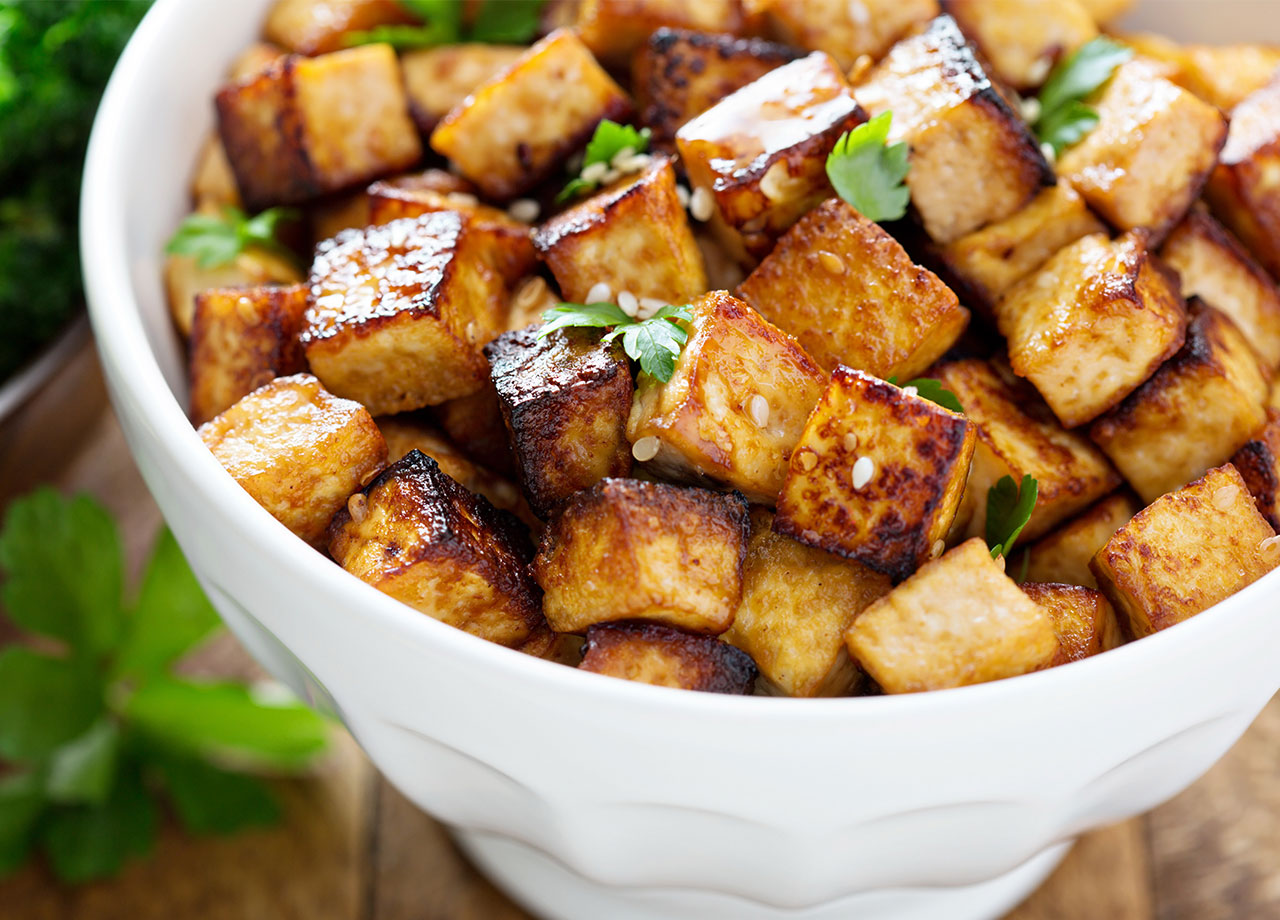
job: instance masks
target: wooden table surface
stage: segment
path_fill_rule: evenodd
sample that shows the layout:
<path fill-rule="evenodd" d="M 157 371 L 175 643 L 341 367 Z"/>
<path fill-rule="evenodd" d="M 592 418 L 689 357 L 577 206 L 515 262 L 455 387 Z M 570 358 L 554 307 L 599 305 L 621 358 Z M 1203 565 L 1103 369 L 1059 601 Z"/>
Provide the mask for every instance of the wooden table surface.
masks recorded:
<path fill-rule="evenodd" d="M 527 916 L 471 869 L 440 826 L 412 806 L 381 779 L 347 735 L 341 734 L 332 754 L 313 777 L 280 783 L 288 817 L 280 827 L 227 838 L 192 839 L 170 824 L 163 829 L 153 859 L 131 865 L 120 878 L 71 890 L 57 887 L 41 867 L 29 867 L 0 885 L 0 917 L 4 920 L 390 920 L 525 920 Z M 1049 881 L 1006 920 L 1260 920 L 1280 917 L 1280 707 L 1279 697 L 1227 757 L 1187 792 L 1147 816 L 1084 836 Z M 52 412 L 40 404 L 0 432 L 0 502 L 39 478 L 95 495 L 120 516 L 127 551 L 135 567 L 152 539 L 160 517 L 136 472 L 113 415 L 98 408 L 87 425 L 81 412 Z M 97 406 L 102 391 L 92 356 L 87 351 L 45 398 L 64 401 L 69 390 L 81 408 Z M 210 673 L 252 674 L 253 666 L 231 637 L 222 637 L 201 654 L 197 667 Z"/>

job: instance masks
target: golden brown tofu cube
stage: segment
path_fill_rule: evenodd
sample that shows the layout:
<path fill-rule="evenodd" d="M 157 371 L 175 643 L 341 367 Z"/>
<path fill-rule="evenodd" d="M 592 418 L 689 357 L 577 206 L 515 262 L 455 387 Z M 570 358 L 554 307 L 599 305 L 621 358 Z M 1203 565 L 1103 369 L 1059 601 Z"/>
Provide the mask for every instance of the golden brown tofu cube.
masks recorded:
<path fill-rule="evenodd" d="M 1189 45 L 1183 47 L 1183 65 L 1178 82 L 1213 106 L 1228 112 L 1254 92 L 1266 86 L 1275 76 L 1280 66 L 1280 47 L 1251 44 L 1227 45 Z"/>
<path fill-rule="evenodd" d="M 805 216 L 782 237 L 775 248 L 738 288 L 737 295 L 797 340 L 828 371 L 842 364 L 885 378 L 896 375 L 904 380 L 919 375 L 953 345 L 967 327 L 970 315 L 959 303 L 955 294 L 933 273 L 917 265 L 896 240 L 841 199 L 833 197 Z"/>
<path fill-rule="evenodd" d="M 1206 189 L 1206 196 L 1218 218 L 1229 227 L 1274 277 L 1280 278 L 1280 183 L 1276 178 L 1280 173 L 1280 76 L 1265 87 L 1250 95 L 1232 110 L 1227 140 Z"/>
<path fill-rule="evenodd" d="M 195 172 L 192 178 L 191 196 L 195 209 L 217 213 L 228 207 L 240 208 L 242 204 L 235 178 L 220 139 L 216 134 L 211 134 L 207 139 L 198 157 Z"/>
<path fill-rule="evenodd" d="M 543 624 L 537 588 L 526 571 L 533 551 L 523 528 L 514 517 L 493 507 L 486 499 L 470 492 L 442 472 L 435 460 L 415 450 L 380 474 L 335 516 L 331 528 L 330 555 L 347 571 L 408 606 L 469 633 L 508 647 L 518 646 Z"/>
<path fill-rule="evenodd" d="M 770 27 L 779 40 L 809 50 L 821 50 L 831 55 L 845 69 L 850 69 L 861 56 L 879 59 L 899 37 L 905 34 L 915 25 L 935 17 L 939 11 L 938 0 L 787 0 L 766 0 L 762 4 Z"/>
<path fill-rule="evenodd" d="M 558 30 L 531 47 L 507 70 L 476 88 L 469 97 L 444 117 L 431 135 L 430 146 L 450 160 L 489 197 L 506 200 L 534 187 L 555 172 L 563 161 L 590 138 L 600 120 L 625 121 L 632 109 L 631 101 L 595 60 L 573 31 Z"/>
<path fill-rule="evenodd" d="M 1124 399 L 1183 345 L 1187 319 L 1177 277 L 1154 256 L 1145 233 L 1136 230 L 1111 241 L 1103 234 L 1089 235 L 1063 249 L 1038 270 L 1010 288 L 996 306 L 997 326 L 1008 341 L 1010 362 L 1016 374 L 1032 382 L 1065 427 L 1072 428 L 1092 420 Z"/>
<path fill-rule="evenodd" d="M 270 250 L 256 246 L 247 248 L 236 256 L 232 262 L 207 268 L 201 267 L 195 256 L 177 255 L 166 255 L 164 267 L 164 282 L 171 315 L 177 328 L 185 338 L 190 336 L 195 312 L 195 299 L 204 290 L 240 287 L 251 288 L 275 284 L 288 285 L 303 282 L 303 276 L 290 258 Z"/>
<path fill-rule="evenodd" d="M 1030 131 L 999 89 L 994 86 L 952 17 L 940 15 L 924 31 L 903 40 L 853 89 L 857 101 L 873 116 L 892 111 L 888 143 L 907 142 L 910 146 L 910 170 L 906 179 L 913 206 L 930 238 L 938 244 L 947 244 L 994 221 L 1009 217 L 1030 201 L 1042 186 L 1052 184 L 1054 175 Z"/>
<path fill-rule="evenodd" d="M 1025 583 L 1020 586 L 1028 597 L 1048 611 L 1061 648 L 1052 663 L 1058 665 L 1086 658 L 1117 647 L 1124 641 L 1113 607 L 1100 592 L 1091 588 L 1074 585 L 1047 583 Z"/>
<path fill-rule="evenodd" d="M 711 292 L 692 305 L 688 338 L 669 381 L 663 384 L 646 374 L 639 378 L 627 430 L 634 454 L 654 475 L 741 490 L 749 499 L 772 505 L 783 485 L 788 460 L 809 415 L 826 386 L 826 374 L 790 337 L 767 322 L 747 305 L 723 292 Z"/>
<path fill-rule="evenodd" d="M 454 212 L 437 212 L 414 219 L 408 218 L 359 230 L 349 230 L 319 246 L 311 274 L 311 303 L 302 339 L 311 368 L 335 393 L 360 401 L 376 414 L 395 414 L 476 392 L 487 378 L 488 367 L 480 348 L 498 332 L 506 304 L 503 279 L 482 260 L 483 241 L 473 233 L 466 218 Z"/>
<path fill-rule="evenodd" d="M 1143 506 L 1126 490 L 1120 490 L 1103 499 L 1033 544 L 1010 563 L 1010 571 L 1020 571 L 1025 564 L 1025 578 L 1027 582 L 1063 583 L 1096 588 L 1097 583 L 1089 567 L 1090 561 L 1118 529 L 1130 520 Z"/>
<path fill-rule="evenodd" d="M 233 81 L 241 81 L 251 76 L 255 76 L 265 70 L 270 65 L 286 55 L 287 51 L 279 45 L 267 42 L 253 42 L 233 60 L 228 72 L 229 79 Z"/>
<path fill-rule="evenodd" d="M 216 96 L 220 135 L 246 207 L 253 211 L 279 204 L 300 203 L 410 167 L 422 157 L 421 141 L 407 110 L 407 102 L 395 53 L 388 45 L 369 45 L 309 58 L 287 55 L 257 76 L 224 87 Z"/>
<path fill-rule="evenodd" d="M 658 686 L 708 692 L 744 695 L 751 695 L 758 670 L 748 655 L 737 648 L 710 636 L 692 634 L 656 623 L 594 624 L 587 631 L 581 670 Z"/>
<path fill-rule="evenodd" d="M 855 617 L 874 601 L 888 593 L 892 584 L 887 576 L 853 562 L 804 545 L 772 531 L 773 513 L 756 505 L 751 512 L 751 535 L 744 567 L 742 600 L 731 627 L 722 638 L 747 652 L 759 667 L 762 675 L 776 692 L 795 697 L 842 696 L 852 693 L 862 677 L 849 656 L 843 636 Z"/>
<path fill-rule="evenodd" d="M 1119 530 L 1090 563 L 1098 584 L 1127 623 L 1128 632 L 1138 639 L 1187 619 L 1211 607 L 1280 566 L 1280 540 L 1260 512 L 1239 473 L 1228 463 L 1176 492 L 1160 497 Z"/>
<path fill-rule="evenodd" d="M 868 119 L 850 92 L 844 74 L 828 55 L 818 52 L 775 69 L 724 98 L 677 130 L 676 142 L 694 194 L 711 194 L 714 205 L 711 226 L 727 249 L 741 264 L 752 265 L 769 252 L 777 239 L 804 214 L 833 193 L 825 169 L 827 157 L 840 137 Z"/>
<path fill-rule="evenodd" d="M 625 477 L 631 472 L 631 446 L 625 434 L 634 388 L 630 368 L 619 342 L 603 344 L 597 331 L 563 329 L 539 339 L 537 326 L 518 331 L 505 333 L 485 348 L 504 421 L 513 447 L 520 481 L 534 512 L 547 519 L 566 499 L 608 477 Z"/>
<path fill-rule="evenodd" d="M 928 564 L 857 617 L 845 636 L 852 656 L 888 694 L 944 689 L 998 680 L 1038 670 L 1051 664 L 1060 648 L 1049 612 L 1025 595 L 992 558 L 984 541 L 975 537 Z"/>
<path fill-rule="evenodd" d="M 1121 64 L 1094 104 L 1100 122 L 1083 140 L 1063 153 L 1057 167 L 1059 176 L 1079 191 L 1091 207 L 1118 229 L 1149 228 L 1158 238 L 1178 222 L 1201 193 L 1227 136 L 1226 121 L 1218 110 L 1163 77 L 1152 64 L 1139 58 Z"/>
<path fill-rule="evenodd" d="M 295 534 L 319 549 L 326 544 L 326 529 L 334 515 L 363 484 L 386 464 L 387 448 L 375 422 L 363 406 L 331 395 L 312 375 L 300 374 L 274 379 L 199 428 L 198 432 L 208 449 L 247 493 Z"/>
<path fill-rule="evenodd" d="M 780 66 L 796 59 L 800 53 L 790 47 L 754 38 L 742 38 L 724 34 L 664 28 L 654 33 L 634 59 L 632 83 L 641 120 L 652 129 L 655 148 L 668 150 L 674 147 L 676 132 L 687 122 L 730 94 Z"/>
<path fill-rule="evenodd" d="M 247 289 L 214 289 L 197 294 L 190 349 L 191 417 L 196 425 L 202 424 L 274 378 L 299 373 L 307 368 L 299 338 L 307 305 L 307 288 L 300 284 L 287 287 L 262 287 Z"/>
<path fill-rule="evenodd" d="M 1196 295 L 1231 318 L 1245 336 L 1269 375 L 1280 366 L 1280 290 L 1266 272 L 1247 252 L 1229 231 L 1208 214 L 1194 209 L 1170 235 L 1161 250 L 1161 257 L 1180 274 L 1183 293 L 1188 296 Z"/>
<path fill-rule="evenodd" d="M 1234 455 L 1231 461 L 1243 477 L 1261 512 L 1273 528 L 1280 530 L 1280 409 L 1268 407 L 1266 424 Z"/>
<path fill-rule="evenodd" d="M 270 41 L 301 55 L 314 55 L 341 50 L 352 33 L 372 30 L 380 26 L 409 24 L 415 21 L 405 8 L 394 0 L 276 0 L 264 23 L 264 33 Z"/>
<path fill-rule="evenodd" d="M 990 62 L 994 76 L 1018 91 L 1034 90 L 1043 84 L 1055 64 L 1098 35 L 1096 24 L 1088 10 L 1075 0 L 942 0 L 943 9 L 952 16 Z"/>
<path fill-rule="evenodd" d="M 631 62 L 633 54 L 660 28 L 666 27 L 741 34 L 748 23 L 741 0 L 581 0 L 575 29 L 586 45 L 599 60 L 611 66 L 623 68 Z"/>
<path fill-rule="evenodd" d="M 1022 535 L 1027 540 L 1035 539 L 1118 487 L 1122 481 L 1103 454 L 1081 433 L 1065 431 L 1032 387 L 1009 374 L 1001 374 L 985 361 L 969 359 L 944 363 L 930 372 L 958 397 L 967 419 L 977 427 L 977 443 L 966 490 L 966 502 L 972 506 L 966 536 L 981 536 L 985 533 L 988 490 L 1006 475 L 1019 483 L 1029 474 L 1039 483 L 1036 505 Z"/>
<path fill-rule="evenodd" d="M 1265 422 L 1267 384 L 1243 335 L 1227 316 L 1209 307 L 1201 307 L 1189 324 L 1184 347 L 1117 407 L 1094 423 L 1089 434 L 1147 503 L 1197 478 L 1210 468 L 1226 462 Z"/>
<path fill-rule="evenodd" d="M 556 632 L 582 633 L 593 624 L 635 619 L 659 622 L 692 632 L 719 635 L 730 626 L 741 597 L 743 567 L 749 530 L 748 504 L 741 496 L 629 479 L 607 479 L 572 497 L 545 531 L 531 571 L 545 593 L 544 608 L 549 623 Z"/>
<path fill-rule="evenodd" d="M 937 557 L 959 509 L 976 443 L 976 428 L 965 417 L 862 372 L 842 367 L 833 372 L 830 385 L 810 417 L 791 459 L 773 527 L 805 544 L 850 558 L 901 581 L 929 559 Z"/>
<path fill-rule="evenodd" d="M 480 389 L 468 396 L 452 399 L 433 407 L 431 411 L 440 426 L 465 454 L 482 464 L 511 477 L 516 475 L 515 460 L 502 414 L 499 398 L 491 379 L 487 379 Z"/>
<path fill-rule="evenodd" d="M 408 51 L 402 55 L 401 62 L 412 115 L 420 130 L 428 135 L 446 114 L 464 101 L 476 88 L 502 73 L 525 54 L 525 47 L 467 43 Z"/>

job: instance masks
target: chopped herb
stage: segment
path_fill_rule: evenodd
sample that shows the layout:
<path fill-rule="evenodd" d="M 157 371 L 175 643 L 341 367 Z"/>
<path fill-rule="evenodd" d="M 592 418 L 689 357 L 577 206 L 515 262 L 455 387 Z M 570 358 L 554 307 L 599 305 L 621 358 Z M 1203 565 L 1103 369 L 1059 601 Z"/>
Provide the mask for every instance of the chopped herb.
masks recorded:
<path fill-rule="evenodd" d="M 251 246 L 260 246 L 279 252 L 287 252 L 275 235 L 281 221 L 296 219 L 297 211 L 284 208 L 270 208 L 251 218 L 238 208 L 226 207 L 222 216 L 194 213 L 185 218 L 164 250 L 170 254 L 194 256 L 200 268 L 210 268 L 229 263 Z"/>
<path fill-rule="evenodd" d="M 1031 475 L 1024 475 L 1020 488 L 1010 476 L 1005 476 L 989 489 L 987 500 L 986 540 L 991 549 L 991 557 L 1008 556 L 1016 540 L 1028 522 L 1035 507 L 1038 496 L 1038 483 Z"/>
<path fill-rule="evenodd" d="M 597 126 L 594 133 L 585 150 L 580 175 L 569 182 L 556 198 L 556 203 L 562 203 L 582 193 L 597 188 L 600 184 L 600 179 L 586 179 L 581 174 L 596 164 L 603 164 L 607 169 L 618 154 L 628 149 L 637 154 L 647 151 L 652 133 L 649 128 L 639 129 L 604 119 Z"/>
<path fill-rule="evenodd" d="M 930 378 L 917 378 L 900 385 L 904 389 L 908 387 L 915 388 L 919 397 L 933 402 L 951 411 L 963 414 L 964 410 L 957 396 L 951 391 L 946 389 L 940 380 Z M 896 376 L 889 378 L 887 382 L 898 385 Z"/>
<path fill-rule="evenodd" d="M 562 303 L 544 313 L 545 324 L 537 334 L 540 339 L 558 329 L 572 327 L 607 328 L 612 330 L 601 340 L 606 342 L 621 339 L 624 351 L 632 360 L 637 361 L 642 371 L 662 383 L 670 381 L 676 361 L 689 335 L 678 321 L 691 321 L 692 315 L 688 305 L 665 305 L 647 320 L 636 320 L 611 303 L 574 304 Z"/>
<path fill-rule="evenodd" d="M 425 48 L 465 42 L 479 42 L 509 44 L 523 44 L 535 37 L 539 31 L 541 11 L 546 0 L 487 0 L 480 6 L 469 29 L 464 26 L 465 0 L 399 0 L 399 5 L 420 21 L 419 25 L 393 24 L 351 33 L 346 36 L 346 45 L 351 46 L 385 42 L 401 49 Z"/>
<path fill-rule="evenodd" d="M 898 220 L 904 216 L 910 200 L 910 192 L 904 181 L 909 171 L 908 146 L 905 142 L 887 143 L 893 113 L 886 111 L 867 122 L 840 136 L 826 161 L 826 172 L 838 195 L 867 218 L 876 222 Z"/>
<path fill-rule="evenodd" d="M 1108 81 L 1120 65 L 1132 57 L 1132 49 L 1107 37 L 1098 37 L 1085 44 L 1054 68 L 1039 93 L 1040 112 L 1033 126 L 1039 142 L 1050 145 L 1056 155 L 1079 141 L 1098 124 L 1097 112 L 1082 101 Z"/>

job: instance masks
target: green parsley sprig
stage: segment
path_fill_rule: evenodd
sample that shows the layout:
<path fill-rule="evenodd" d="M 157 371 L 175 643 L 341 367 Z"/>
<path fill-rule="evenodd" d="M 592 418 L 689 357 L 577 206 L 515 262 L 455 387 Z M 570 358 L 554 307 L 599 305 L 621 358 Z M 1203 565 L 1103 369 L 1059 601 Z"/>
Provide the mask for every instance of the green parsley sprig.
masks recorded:
<path fill-rule="evenodd" d="M 1020 486 L 1007 474 L 989 489 L 987 500 L 987 513 L 985 533 L 986 541 L 990 547 L 992 558 L 1009 555 L 1015 542 L 1028 522 L 1034 510 L 1038 496 L 1038 482 L 1030 475 L 1024 475 Z"/>
<path fill-rule="evenodd" d="M 351 46 L 385 42 L 401 49 L 425 48 L 463 42 L 476 42 L 502 44 L 521 44 L 530 41 L 539 31 L 541 11 L 546 0 L 487 0 L 482 4 L 469 28 L 464 25 L 464 0 L 399 0 L 399 5 L 420 21 L 418 25 L 392 24 L 346 35 L 346 45 Z"/>
<path fill-rule="evenodd" d="M 0 651 L 0 759 L 17 768 L 0 781 L 0 878 L 18 869 L 38 847 L 57 877 L 72 884 L 115 874 L 128 859 L 146 854 L 153 846 L 159 812 L 155 796 L 161 790 L 181 823 L 193 833 L 224 833 L 277 821 L 281 810 L 270 788 L 259 779 L 224 769 L 227 763 L 271 769 L 294 769 L 308 764 L 327 744 L 329 729 L 323 719 L 300 704 L 261 701 L 242 684 L 189 680 L 174 675 L 172 664 L 213 632 L 219 622 L 168 530 L 160 533 L 137 594 L 125 600 L 121 540 L 110 514 L 88 497 L 67 499 L 47 488 L 12 503 L 0 533 L 0 600 L 15 625 L 40 639 L 38 647 L 15 643 Z"/>
<path fill-rule="evenodd" d="M 888 378 L 887 382 L 896 386 L 903 388 L 911 387 L 915 388 L 919 397 L 933 402 L 951 411 L 964 414 L 964 410 L 957 396 L 945 387 L 941 381 L 933 378 L 917 378 L 899 385 L 896 376 Z"/>
<path fill-rule="evenodd" d="M 211 268 L 230 263 L 241 253 L 253 246 L 260 246 L 281 253 L 289 252 L 277 239 L 277 231 L 281 222 L 296 219 L 299 215 L 294 209 L 272 208 L 250 217 L 238 208 L 226 207 L 221 216 L 201 213 L 194 213 L 185 218 L 167 244 L 165 251 L 170 254 L 194 256 L 200 268 Z"/>
<path fill-rule="evenodd" d="M 911 166 L 908 161 L 909 148 L 905 142 L 889 144 L 887 140 L 893 113 L 886 111 L 840 136 L 826 161 L 826 172 L 837 194 L 867 218 L 875 222 L 899 220 L 905 215 L 910 199 L 910 190 L 904 182 Z"/>
<path fill-rule="evenodd" d="M 1039 112 L 1032 127 L 1039 141 L 1050 146 L 1056 155 L 1078 142 L 1097 126 L 1099 118 L 1097 111 L 1083 101 L 1108 81 L 1119 66 L 1132 57 L 1133 49 L 1104 36 L 1091 40 L 1055 67 L 1043 86 L 1038 97 Z"/>
<path fill-rule="evenodd" d="M 558 329 L 572 327 L 611 328 L 601 341 L 609 342 L 620 338 L 625 352 L 632 360 L 637 361 L 642 371 L 662 383 L 669 382 L 674 372 L 675 363 L 689 335 L 679 322 L 693 320 L 689 305 L 665 305 L 650 318 L 642 320 L 631 317 L 614 304 L 600 302 L 588 304 L 562 303 L 542 314 L 545 321 L 538 334 L 538 338 L 543 338 Z"/>
<path fill-rule="evenodd" d="M 556 203 L 563 203 L 585 192 L 593 190 L 600 185 L 600 180 L 589 180 L 582 177 L 581 172 L 596 164 L 604 164 L 607 168 L 617 155 L 628 149 L 637 154 L 647 152 L 652 134 L 649 128 L 639 129 L 604 119 L 597 126 L 594 133 L 585 150 L 580 175 L 572 179 L 556 197 Z"/>

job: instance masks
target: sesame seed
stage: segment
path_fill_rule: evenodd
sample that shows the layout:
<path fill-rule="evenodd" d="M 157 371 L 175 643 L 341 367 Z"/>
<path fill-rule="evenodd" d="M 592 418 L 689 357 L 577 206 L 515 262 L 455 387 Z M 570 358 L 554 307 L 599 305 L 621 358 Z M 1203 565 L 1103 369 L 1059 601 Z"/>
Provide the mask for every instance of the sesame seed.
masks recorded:
<path fill-rule="evenodd" d="M 811 471 L 817 466 L 817 456 L 811 449 L 805 448 L 799 454 L 799 464 L 802 469 L 806 471 Z"/>
<path fill-rule="evenodd" d="M 639 439 L 632 445 L 632 453 L 635 460 L 642 462 L 646 462 L 653 459 L 659 452 L 661 445 L 660 439 L 655 436 L 647 436 Z"/>
<path fill-rule="evenodd" d="M 685 186 L 677 184 L 676 187 L 676 195 L 681 207 L 687 209 L 690 203 L 690 192 Z"/>
<path fill-rule="evenodd" d="M 760 181 L 760 191 L 771 201 L 781 201 L 787 198 L 790 185 L 790 177 L 784 160 L 778 160 L 771 165 Z"/>
<path fill-rule="evenodd" d="M 647 319 L 651 317 L 668 304 L 662 299 L 648 297 L 644 297 L 639 299 L 639 307 L 638 316 L 643 319 Z"/>
<path fill-rule="evenodd" d="M 613 296 L 611 286 L 604 282 L 598 282 L 591 287 L 587 293 L 585 303 L 593 303 L 612 302 Z"/>
<path fill-rule="evenodd" d="M 771 408 L 768 400 L 759 394 L 754 394 L 746 400 L 746 410 L 748 415 L 757 428 L 765 428 L 768 423 Z"/>
<path fill-rule="evenodd" d="M 834 275 L 841 275 L 845 273 L 846 267 L 842 259 L 834 253 L 821 249 L 818 253 L 818 260 L 823 269 Z"/>
<path fill-rule="evenodd" d="M 472 320 L 466 325 L 465 334 L 468 340 L 473 343 L 477 340 L 477 336 L 479 327 L 476 321 Z"/>
<path fill-rule="evenodd" d="M 598 183 L 605 175 L 609 168 L 607 163 L 597 162 L 583 168 L 580 176 L 583 181 L 589 183 Z"/>
<path fill-rule="evenodd" d="M 1225 485 L 1214 491 L 1212 498 L 1212 502 L 1217 509 L 1224 512 L 1230 510 L 1237 498 L 1239 490 L 1235 485 Z"/>
<path fill-rule="evenodd" d="M 537 220 L 540 213 L 540 205 L 533 199 L 524 198 L 513 201 L 506 212 L 513 219 L 521 222 L 530 223 Z"/>
<path fill-rule="evenodd" d="M 465 208 L 476 208 L 479 204 L 479 199 L 473 194 L 462 192 L 454 192 L 448 196 L 450 203 Z"/>
<path fill-rule="evenodd" d="M 652 157 L 647 154 L 636 154 L 618 164 L 615 164 L 618 169 L 625 173 L 634 173 L 641 172 L 649 167 L 652 161 Z"/>
<path fill-rule="evenodd" d="M 852 482 L 855 490 L 860 490 L 870 482 L 875 472 L 875 467 L 874 462 L 870 457 L 864 456 L 859 458 L 855 463 L 852 472 Z"/>
<path fill-rule="evenodd" d="M 363 522 L 368 515 L 367 499 L 365 495 L 361 493 L 351 495 L 347 503 L 348 512 L 353 522 L 359 524 Z"/>
<path fill-rule="evenodd" d="M 610 160 L 610 165 L 617 169 L 621 169 L 623 164 L 632 157 L 636 155 L 635 147 L 627 146 L 617 152 Z"/>
<path fill-rule="evenodd" d="M 633 317 L 637 316 L 639 309 L 639 303 L 637 298 L 631 291 L 624 290 L 618 293 L 617 301 L 617 305 L 629 316 Z"/>
<path fill-rule="evenodd" d="M 1006 567 L 1006 558 L 1003 553 L 997 557 L 993 560 L 1001 572 L 1005 571 Z"/>
<path fill-rule="evenodd" d="M 843 444 L 845 450 L 851 452 L 857 449 L 859 442 L 858 436 L 854 432 L 849 432 L 844 435 Z"/>
<path fill-rule="evenodd" d="M 1259 543 L 1258 548 L 1261 555 L 1266 556 L 1275 556 L 1280 555 L 1280 534 L 1263 540 Z"/>
<path fill-rule="evenodd" d="M 1043 83 L 1047 78 L 1052 69 L 1053 61 L 1051 57 L 1047 56 L 1041 56 L 1035 60 L 1029 69 L 1027 75 L 1030 83 L 1037 86 Z"/>
<path fill-rule="evenodd" d="M 611 168 L 604 173 L 601 179 L 602 184 L 610 184 L 615 182 L 621 178 L 622 174 L 619 170 Z"/>
<path fill-rule="evenodd" d="M 381 470 L 375 469 L 365 474 L 361 479 L 360 483 L 361 487 L 365 487 L 377 477 L 381 472 Z"/>
<path fill-rule="evenodd" d="M 514 305 L 518 308 L 524 309 L 530 307 L 544 296 L 547 286 L 544 278 L 533 276 L 522 283 L 513 298 Z"/>
<path fill-rule="evenodd" d="M 919 395 L 918 387 L 912 386 L 907 386 L 902 389 L 903 394 L 907 396 L 916 397 Z"/>
<path fill-rule="evenodd" d="M 942 555 L 945 550 L 945 542 L 941 539 L 935 541 L 931 548 L 931 557 L 936 559 Z"/>
<path fill-rule="evenodd" d="M 874 64 L 873 58 L 866 54 L 861 54 L 854 62 L 849 71 L 847 77 L 850 84 L 856 84 L 860 82 L 871 69 Z"/>
<path fill-rule="evenodd" d="M 690 200 L 690 213 L 697 221 L 708 221 L 712 216 L 715 209 L 714 200 L 710 192 L 705 187 L 698 187 L 692 192 Z"/>
<path fill-rule="evenodd" d="M 1041 144 L 1040 149 L 1043 156 L 1050 165 L 1054 165 L 1056 161 L 1056 154 L 1052 145 L 1046 142 Z"/>
<path fill-rule="evenodd" d="M 1033 124 L 1038 120 L 1041 113 L 1041 105 L 1039 100 L 1033 96 L 1022 100 L 1020 104 L 1020 108 L 1023 119 L 1029 124 Z"/>

